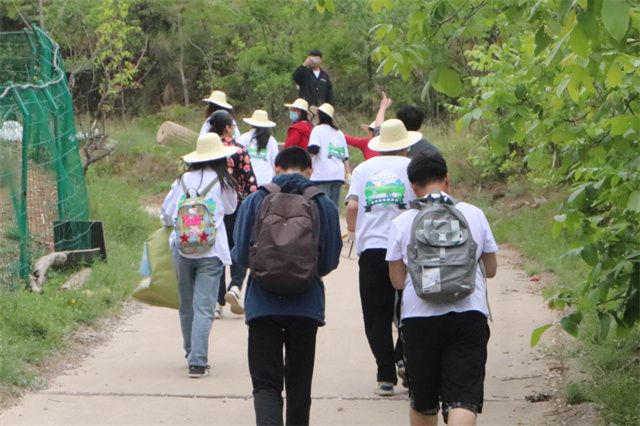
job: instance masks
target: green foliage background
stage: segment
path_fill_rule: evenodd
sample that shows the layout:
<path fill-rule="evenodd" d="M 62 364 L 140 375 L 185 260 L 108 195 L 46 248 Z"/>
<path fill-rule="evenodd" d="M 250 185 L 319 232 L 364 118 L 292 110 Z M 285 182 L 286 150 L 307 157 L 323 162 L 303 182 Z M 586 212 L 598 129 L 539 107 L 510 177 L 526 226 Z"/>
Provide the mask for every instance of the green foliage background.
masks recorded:
<path fill-rule="evenodd" d="M 371 8 L 392 9 L 398 6 L 411 8 L 408 18 L 399 23 L 379 24 L 376 37 L 380 42 L 375 54 L 383 65 L 383 72 L 411 81 L 415 74 L 428 72 L 429 79 L 424 88 L 432 87 L 449 97 L 449 109 L 459 117 L 456 126 L 457 130 L 470 129 L 477 136 L 484 151 L 476 160 L 484 175 L 505 179 L 525 177 L 530 181 L 551 187 L 569 185 L 572 191 L 564 206 L 564 213 L 555 217 L 552 235 L 569 234 L 573 248 L 564 256 L 581 258 L 590 268 L 589 276 L 579 290 L 571 282 L 551 297 L 550 307 L 566 312 L 560 323 L 566 332 L 576 336 L 585 314 L 595 312 L 600 320 L 599 339 L 606 339 L 613 328 L 618 337 L 623 337 L 640 322 L 640 158 L 637 154 L 640 144 L 640 4 L 630 0 L 552 0 L 546 1 L 504 0 L 484 1 L 446 0 L 418 3 L 373 0 Z M 533 337 L 538 337 L 547 327 L 541 327 Z"/>

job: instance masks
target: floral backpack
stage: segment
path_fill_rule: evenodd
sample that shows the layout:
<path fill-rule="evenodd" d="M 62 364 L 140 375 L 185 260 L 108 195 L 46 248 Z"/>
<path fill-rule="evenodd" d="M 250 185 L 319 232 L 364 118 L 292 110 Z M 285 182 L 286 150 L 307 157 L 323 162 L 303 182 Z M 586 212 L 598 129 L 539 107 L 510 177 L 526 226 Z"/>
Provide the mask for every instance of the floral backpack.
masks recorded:
<path fill-rule="evenodd" d="M 174 227 L 175 237 L 175 243 L 182 254 L 192 254 L 201 253 L 206 251 L 215 244 L 215 227 L 214 218 L 215 204 L 211 207 L 205 200 L 205 196 L 213 187 L 218 181 L 217 177 L 200 193 L 194 188 L 188 189 L 181 178 L 180 180 L 185 198 L 181 198 L 177 207 L 177 219 Z"/>

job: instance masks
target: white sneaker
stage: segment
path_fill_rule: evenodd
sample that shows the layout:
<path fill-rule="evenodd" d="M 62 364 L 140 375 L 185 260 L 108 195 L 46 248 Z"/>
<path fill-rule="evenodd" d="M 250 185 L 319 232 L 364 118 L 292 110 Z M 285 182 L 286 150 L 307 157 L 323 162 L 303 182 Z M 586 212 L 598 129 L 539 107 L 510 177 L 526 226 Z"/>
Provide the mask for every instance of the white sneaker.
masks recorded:
<path fill-rule="evenodd" d="M 378 385 L 375 391 L 376 394 L 380 396 L 393 396 L 394 394 L 394 387 L 393 383 L 387 382 L 378 382 Z"/>
<path fill-rule="evenodd" d="M 214 317 L 215 319 L 219 319 L 223 317 L 223 308 L 220 304 L 216 303 L 216 305 Z"/>
<path fill-rule="evenodd" d="M 240 297 L 239 290 L 236 286 L 232 286 L 225 295 L 225 301 L 230 304 L 230 308 L 231 312 L 237 315 L 244 315 L 245 312 L 243 308 L 240 303 Z"/>

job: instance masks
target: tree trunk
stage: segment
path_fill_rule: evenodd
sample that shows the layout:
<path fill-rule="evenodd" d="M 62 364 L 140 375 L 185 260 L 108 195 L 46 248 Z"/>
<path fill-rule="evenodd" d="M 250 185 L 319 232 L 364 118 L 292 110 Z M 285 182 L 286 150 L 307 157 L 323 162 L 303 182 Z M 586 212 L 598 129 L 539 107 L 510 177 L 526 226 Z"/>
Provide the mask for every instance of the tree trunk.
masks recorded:
<path fill-rule="evenodd" d="M 198 133 L 176 123 L 170 121 L 166 121 L 159 128 L 156 138 L 157 143 L 167 146 L 182 145 L 188 145 L 194 147 L 198 137 Z"/>

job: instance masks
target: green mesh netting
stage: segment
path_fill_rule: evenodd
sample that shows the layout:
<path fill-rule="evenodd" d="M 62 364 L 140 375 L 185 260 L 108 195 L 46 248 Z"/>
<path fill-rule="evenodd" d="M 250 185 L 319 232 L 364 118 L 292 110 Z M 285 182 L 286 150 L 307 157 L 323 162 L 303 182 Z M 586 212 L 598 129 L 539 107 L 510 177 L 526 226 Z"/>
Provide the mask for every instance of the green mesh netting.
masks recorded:
<path fill-rule="evenodd" d="M 23 32 L 0 33 L 0 286 L 13 290 L 23 284 L 30 271 L 30 264 L 40 256 L 54 250 L 54 222 L 61 221 L 67 230 L 55 246 L 66 250 L 90 247 L 90 237 L 87 222 L 88 218 L 87 195 L 76 133 L 72 104 L 58 45 L 35 25 Z"/>

